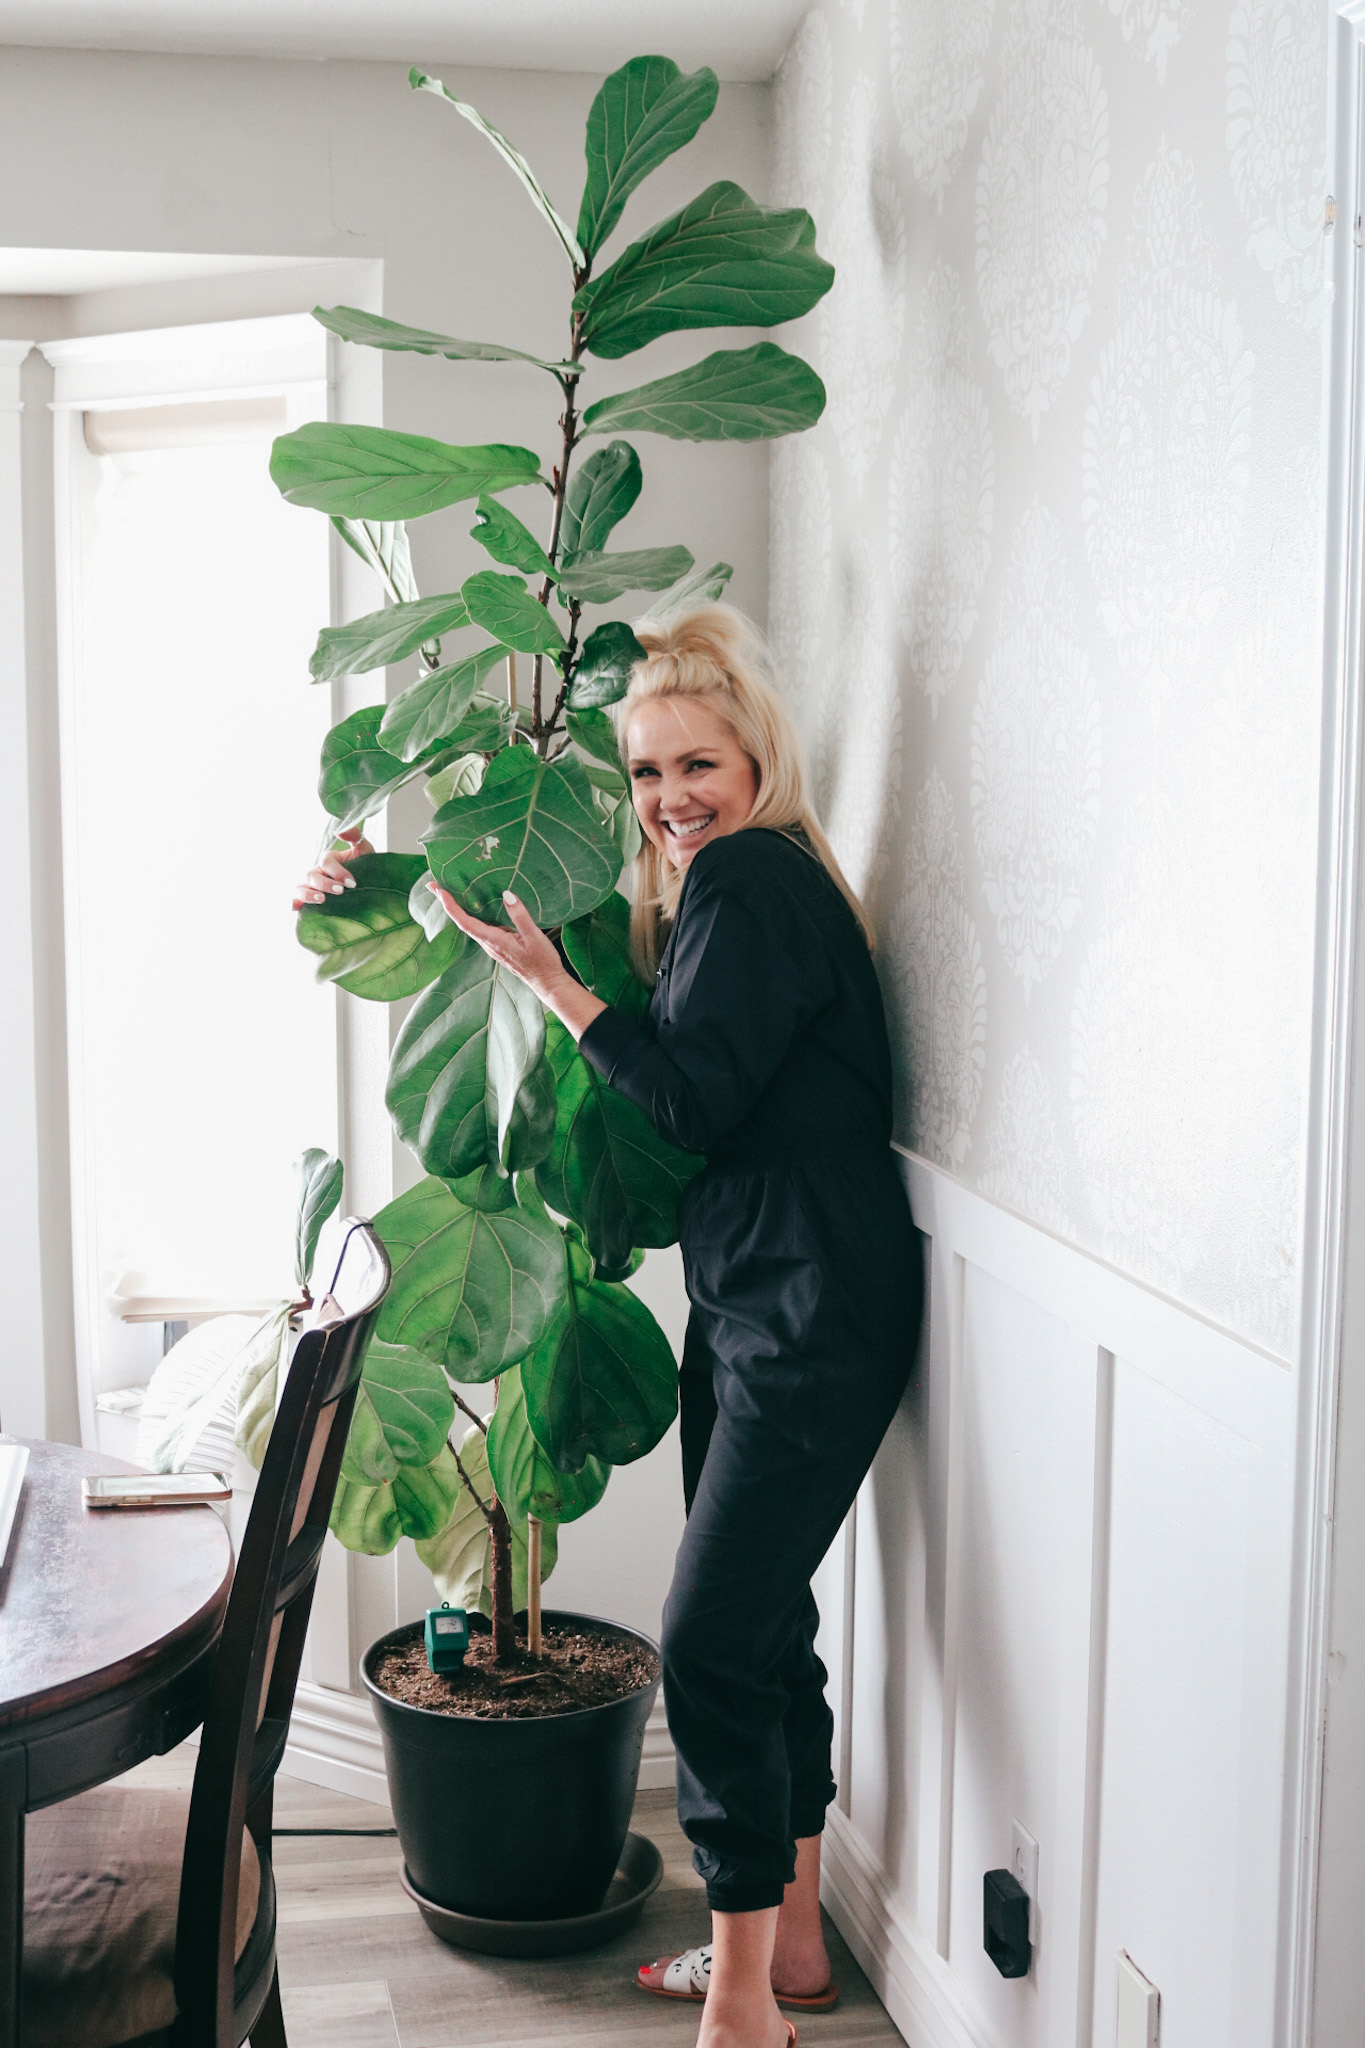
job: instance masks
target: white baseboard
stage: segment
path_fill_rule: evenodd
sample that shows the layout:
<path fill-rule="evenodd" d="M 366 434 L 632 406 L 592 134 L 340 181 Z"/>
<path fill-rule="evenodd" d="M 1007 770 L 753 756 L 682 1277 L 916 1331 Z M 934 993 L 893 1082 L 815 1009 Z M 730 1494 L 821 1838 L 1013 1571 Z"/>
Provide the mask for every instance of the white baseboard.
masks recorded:
<path fill-rule="evenodd" d="M 673 1746 L 668 1730 L 663 1699 L 661 1694 L 656 1701 L 645 1730 L 641 1769 L 638 1783 L 640 1790 L 673 1789 L 676 1782 L 675 1758 Z"/>
<path fill-rule="evenodd" d="M 844 1813 L 835 1806 L 827 1814 L 822 1853 L 822 1896 L 824 1904 L 909 2048 L 1000 2048 L 996 2038 L 979 2014 L 972 2010 L 947 1965 L 897 1900 L 891 1884 Z"/>
<path fill-rule="evenodd" d="M 301 1680 L 297 1688 L 288 1743 L 281 1767 L 286 1774 L 352 1796 L 385 1805 L 389 1804 L 381 1740 L 368 1698 Z"/>
<path fill-rule="evenodd" d="M 297 1689 L 289 1740 L 281 1768 L 288 1774 L 331 1790 L 383 1804 L 388 1802 L 381 1740 L 368 1699 L 305 1681 Z M 641 1789 L 670 1789 L 675 1782 L 674 1755 L 661 1700 L 657 1702 L 646 1727 L 639 1784 Z"/>

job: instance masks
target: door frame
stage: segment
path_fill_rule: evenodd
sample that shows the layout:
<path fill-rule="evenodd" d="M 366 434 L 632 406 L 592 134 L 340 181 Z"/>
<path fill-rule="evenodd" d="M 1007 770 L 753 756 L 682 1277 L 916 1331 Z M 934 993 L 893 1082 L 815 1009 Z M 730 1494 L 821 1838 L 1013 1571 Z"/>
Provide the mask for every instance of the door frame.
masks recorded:
<path fill-rule="evenodd" d="M 1343 1656 L 1365 1676 L 1365 1615 L 1350 1612 L 1337 1498 L 1338 1464 L 1350 1440 L 1340 1427 L 1355 1392 L 1365 1401 L 1365 1307 L 1348 1294 L 1347 1275 L 1365 1259 L 1365 1202 L 1351 1203 L 1352 1182 L 1365 1168 L 1365 1144 L 1353 1145 L 1355 1038 L 1365 1016 L 1362 854 L 1365 722 L 1365 274 L 1361 261 L 1361 219 L 1365 209 L 1365 0 L 1328 0 L 1328 174 L 1336 208 L 1335 226 L 1325 217 L 1329 342 L 1324 364 L 1328 459 L 1322 716 L 1312 1057 L 1308 1111 L 1289 1698 L 1287 1715 L 1281 1952 L 1275 2037 L 1293 2048 L 1340 2048 L 1343 2035 L 1320 2032 L 1317 2018 L 1355 1999 L 1365 2012 L 1365 1976 L 1357 1938 L 1345 1949 L 1336 1930 L 1346 1899 L 1339 1874 L 1323 1858 L 1324 1787 L 1329 1744 L 1347 1699 L 1335 1682 Z M 1345 1804 L 1333 1812 L 1332 1829 L 1365 1850 L 1365 1767 Z"/>

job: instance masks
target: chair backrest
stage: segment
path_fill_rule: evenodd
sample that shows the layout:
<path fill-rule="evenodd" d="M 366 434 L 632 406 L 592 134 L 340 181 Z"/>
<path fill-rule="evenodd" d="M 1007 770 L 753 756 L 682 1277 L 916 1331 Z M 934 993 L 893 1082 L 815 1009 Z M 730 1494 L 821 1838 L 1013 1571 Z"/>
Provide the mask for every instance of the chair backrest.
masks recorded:
<path fill-rule="evenodd" d="M 234 2010 L 234 1951 L 243 1826 L 249 1827 L 260 1858 L 262 1895 L 256 1923 L 273 1956 L 274 1896 L 270 1859 L 274 1777 L 285 1748 L 315 1582 L 366 1349 L 392 1271 L 383 1246 L 367 1222 L 347 1220 L 341 1254 L 328 1294 L 309 1311 L 295 1349 L 245 1530 L 217 1656 L 191 1799 L 181 1883 L 176 1951 L 177 2037 L 210 2048 L 235 2048 L 246 2030 Z M 253 1935 L 242 1965 L 261 1945 Z"/>

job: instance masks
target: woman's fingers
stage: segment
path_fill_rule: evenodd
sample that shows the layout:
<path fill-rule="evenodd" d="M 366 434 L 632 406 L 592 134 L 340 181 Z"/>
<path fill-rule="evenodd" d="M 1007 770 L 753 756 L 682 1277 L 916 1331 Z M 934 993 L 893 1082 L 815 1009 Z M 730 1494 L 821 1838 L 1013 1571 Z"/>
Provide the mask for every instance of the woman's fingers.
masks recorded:
<path fill-rule="evenodd" d="M 503 900 L 511 917 L 515 928 L 522 938 L 529 941 L 536 940 L 542 937 L 540 930 L 519 898 L 512 891 L 508 890 L 503 892 Z"/>
<path fill-rule="evenodd" d="M 515 964 L 509 941 L 515 942 L 515 935 L 500 926 L 487 924 L 469 914 L 457 901 L 432 878 L 428 878 L 428 886 L 441 902 L 454 923 L 494 958 L 505 964 Z"/>
<path fill-rule="evenodd" d="M 346 844 L 329 849 L 321 855 L 317 864 L 295 888 L 292 904 L 294 910 L 322 903 L 330 896 L 339 895 L 356 886 L 356 878 L 349 871 L 348 863 L 361 856 L 373 853 L 373 847 L 362 835 L 362 827 L 350 827 L 337 836 Z"/>

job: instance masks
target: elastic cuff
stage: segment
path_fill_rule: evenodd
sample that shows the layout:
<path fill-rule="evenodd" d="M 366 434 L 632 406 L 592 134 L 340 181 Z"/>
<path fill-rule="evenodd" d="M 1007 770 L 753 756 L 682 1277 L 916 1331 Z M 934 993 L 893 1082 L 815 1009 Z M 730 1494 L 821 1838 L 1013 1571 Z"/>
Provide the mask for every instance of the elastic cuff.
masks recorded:
<path fill-rule="evenodd" d="M 707 1883 L 708 1906 L 714 1911 L 725 1913 L 737 1913 L 755 1911 L 781 1906 L 786 1886 L 779 1884 L 740 1886 Z"/>
<path fill-rule="evenodd" d="M 820 1835 L 824 1831 L 827 1808 L 836 1797 L 836 1788 L 831 1780 L 826 1794 L 818 1802 L 812 1801 L 799 1807 L 793 1807 L 790 1813 L 789 1824 L 793 1839 L 800 1840 Z"/>
<path fill-rule="evenodd" d="M 609 1006 L 592 1020 L 580 1036 L 579 1051 L 608 1083 L 623 1054 L 634 1041 L 650 1036 L 637 1022 Z"/>

